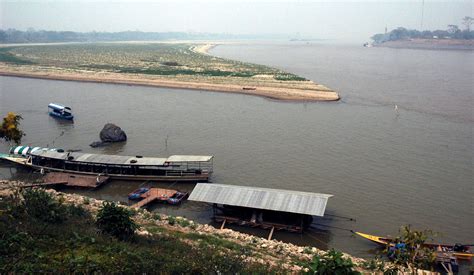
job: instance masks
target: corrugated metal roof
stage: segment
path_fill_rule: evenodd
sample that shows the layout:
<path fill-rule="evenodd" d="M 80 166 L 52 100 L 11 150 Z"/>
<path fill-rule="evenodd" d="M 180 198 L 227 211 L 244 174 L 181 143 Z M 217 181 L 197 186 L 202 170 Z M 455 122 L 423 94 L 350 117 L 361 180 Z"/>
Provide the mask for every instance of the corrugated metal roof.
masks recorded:
<path fill-rule="evenodd" d="M 212 156 L 206 156 L 188 155 L 172 155 L 166 160 L 169 162 L 205 162 L 209 161 L 214 157 Z"/>
<path fill-rule="evenodd" d="M 324 214 L 328 198 L 333 195 L 296 191 L 240 186 L 209 183 L 198 183 L 190 195 L 188 200 L 229 205 L 286 212 L 321 216 L 325 215 Z"/>
<path fill-rule="evenodd" d="M 196 161 L 207 161 L 213 158 L 210 156 L 174 156 L 167 158 L 158 158 L 144 157 L 126 156 L 97 154 L 95 154 L 72 152 L 70 153 L 63 152 L 51 151 L 47 149 L 40 149 L 30 153 L 31 155 L 57 159 L 68 160 L 72 161 L 93 163 L 102 164 L 134 165 L 140 165 L 161 166 L 170 161 L 171 158 L 173 162 Z"/>

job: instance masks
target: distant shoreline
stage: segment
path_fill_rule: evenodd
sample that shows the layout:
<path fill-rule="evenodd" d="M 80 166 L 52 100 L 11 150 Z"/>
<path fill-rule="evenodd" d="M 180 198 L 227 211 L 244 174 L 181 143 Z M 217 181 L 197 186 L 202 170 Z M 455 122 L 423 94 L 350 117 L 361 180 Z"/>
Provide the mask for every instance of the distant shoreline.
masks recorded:
<path fill-rule="evenodd" d="M 439 50 L 451 50 L 466 51 L 470 51 L 474 50 L 474 40 L 445 39 L 412 39 L 408 40 L 403 40 L 389 41 L 378 44 L 374 44 L 375 47 L 386 47 L 390 48 L 411 49 Z"/>

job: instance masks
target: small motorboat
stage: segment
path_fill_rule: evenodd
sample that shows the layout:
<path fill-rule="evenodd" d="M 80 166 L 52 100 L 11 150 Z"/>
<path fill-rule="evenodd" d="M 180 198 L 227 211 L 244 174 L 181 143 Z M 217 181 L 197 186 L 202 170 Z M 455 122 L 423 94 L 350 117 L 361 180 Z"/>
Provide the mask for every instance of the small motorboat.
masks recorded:
<path fill-rule="evenodd" d="M 459 260 L 470 260 L 474 255 L 469 249 L 470 245 L 465 245 L 457 244 L 453 245 L 430 243 L 426 243 L 421 246 L 432 249 L 434 251 L 441 252 L 450 253 L 454 256 Z M 394 247 L 396 244 L 394 238 L 376 236 L 359 232 L 353 232 L 356 234 L 364 238 L 383 246 L 387 246 Z"/>
<path fill-rule="evenodd" d="M 74 116 L 73 116 L 71 108 L 66 106 L 63 106 L 59 104 L 54 103 L 50 103 L 48 106 L 49 114 L 51 116 L 58 118 L 69 120 L 73 120 Z"/>
<path fill-rule="evenodd" d="M 128 195 L 128 199 L 131 200 L 138 200 L 142 199 L 142 195 L 149 191 L 149 188 L 143 187 L 138 189 L 137 189 Z"/>
<path fill-rule="evenodd" d="M 179 204 L 189 196 L 189 193 L 185 192 L 176 192 L 173 196 L 167 199 L 167 203 L 172 205 L 176 205 Z"/>

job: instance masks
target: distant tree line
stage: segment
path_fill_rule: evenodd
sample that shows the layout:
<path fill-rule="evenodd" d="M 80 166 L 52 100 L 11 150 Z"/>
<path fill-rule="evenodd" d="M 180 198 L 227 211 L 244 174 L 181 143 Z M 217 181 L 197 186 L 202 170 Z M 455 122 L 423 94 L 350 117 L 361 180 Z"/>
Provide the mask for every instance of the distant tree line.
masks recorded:
<path fill-rule="evenodd" d="M 29 28 L 28 30 L 24 31 L 14 29 L 0 30 L 0 43 L 39 43 L 62 42 L 88 42 L 111 41 L 146 41 L 169 40 L 199 40 L 222 39 L 239 39 L 276 38 L 282 38 L 272 35 L 266 35 L 262 36 L 252 35 L 240 35 L 226 34 L 204 33 L 176 32 L 148 32 L 134 31 L 112 32 L 95 32 L 97 31 L 87 32 L 59 31 L 36 30 Z"/>
<path fill-rule="evenodd" d="M 374 43 L 382 43 L 387 41 L 391 41 L 411 39 L 460 39 L 469 40 L 474 39 L 474 31 L 471 30 L 471 26 L 473 22 L 473 18 L 466 15 L 463 19 L 464 30 L 462 30 L 456 25 L 448 25 L 446 30 L 439 30 L 431 31 L 427 30 L 423 31 L 406 29 L 407 28 L 399 27 L 389 32 L 384 34 L 379 33 L 371 37 Z"/>

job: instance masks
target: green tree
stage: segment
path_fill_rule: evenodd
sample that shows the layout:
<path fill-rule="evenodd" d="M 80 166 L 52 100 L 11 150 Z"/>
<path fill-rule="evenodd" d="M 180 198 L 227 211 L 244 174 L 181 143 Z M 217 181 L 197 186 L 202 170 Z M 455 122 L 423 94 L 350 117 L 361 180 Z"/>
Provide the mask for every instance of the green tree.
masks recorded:
<path fill-rule="evenodd" d="M 9 112 L 5 118 L 3 118 L 3 122 L 0 126 L 0 138 L 3 139 L 8 142 L 12 141 L 18 144 L 20 143 L 23 136 L 25 135 L 23 131 L 19 129 L 20 121 L 22 119 L 21 115 L 16 114 L 12 112 Z"/>
<path fill-rule="evenodd" d="M 387 247 L 387 251 L 390 259 L 396 264 L 416 269 L 420 268 L 424 269 L 432 266 L 435 260 L 435 252 L 423 245 L 427 239 L 431 239 L 434 234 L 431 230 L 418 230 L 412 229 L 410 225 L 405 225 L 400 228 L 399 235 L 395 240 L 395 247 Z"/>
<path fill-rule="evenodd" d="M 456 25 L 448 25 L 448 33 L 453 34 L 459 33 L 460 31 L 459 27 Z"/>
<path fill-rule="evenodd" d="M 131 219 L 131 211 L 119 206 L 112 202 L 104 202 L 97 215 L 96 225 L 101 231 L 101 232 L 109 234 L 121 240 L 126 240 L 133 236 L 136 229 L 138 229 L 138 225 Z"/>
<path fill-rule="evenodd" d="M 467 31 L 470 32 L 470 28 L 473 22 L 474 18 L 470 17 L 471 16 L 467 16 L 462 19 L 463 21 L 463 25 L 465 25 Z"/>

